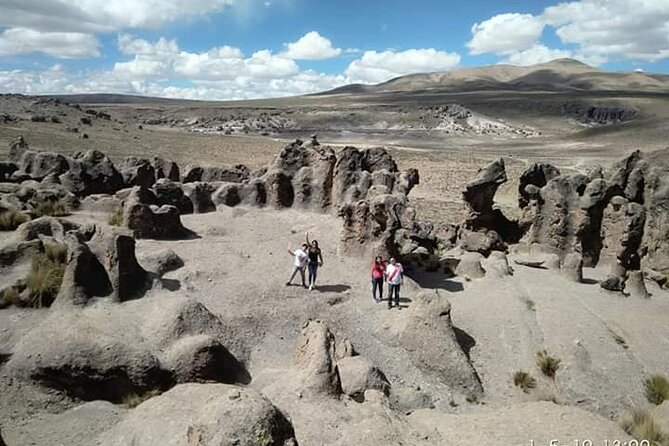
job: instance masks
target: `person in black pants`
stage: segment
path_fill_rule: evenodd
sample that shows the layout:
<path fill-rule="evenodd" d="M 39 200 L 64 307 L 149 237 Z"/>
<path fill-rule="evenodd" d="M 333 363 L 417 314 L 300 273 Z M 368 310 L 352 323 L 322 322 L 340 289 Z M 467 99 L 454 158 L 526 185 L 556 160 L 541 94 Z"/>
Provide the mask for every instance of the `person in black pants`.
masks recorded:
<path fill-rule="evenodd" d="M 372 295 L 374 302 L 379 303 L 383 298 L 383 284 L 385 273 L 385 263 L 381 256 L 377 256 L 374 261 L 372 265 L 371 271 L 372 289 Z M 377 289 L 378 291 L 378 299 L 377 296 Z"/>
<path fill-rule="evenodd" d="M 391 258 L 386 268 L 386 278 L 389 288 L 388 305 L 388 309 L 392 308 L 394 299 L 395 307 L 399 308 L 400 296 L 400 288 L 403 281 L 403 269 L 401 264 L 396 262 L 395 258 Z"/>
<path fill-rule="evenodd" d="M 318 268 L 323 265 L 323 261 L 322 252 L 320 248 L 317 240 L 309 241 L 308 231 L 306 234 L 306 242 L 308 247 L 308 251 L 307 253 L 309 258 L 308 265 L 308 273 L 309 291 L 313 290 L 316 284 L 317 274 Z"/>

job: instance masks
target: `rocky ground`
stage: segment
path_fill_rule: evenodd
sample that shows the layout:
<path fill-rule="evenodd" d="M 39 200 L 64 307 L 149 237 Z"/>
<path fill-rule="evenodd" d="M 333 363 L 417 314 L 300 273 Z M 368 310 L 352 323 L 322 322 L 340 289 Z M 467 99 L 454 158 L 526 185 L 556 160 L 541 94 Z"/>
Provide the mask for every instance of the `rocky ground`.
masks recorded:
<path fill-rule="evenodd" d="M 353 107 L 349 115 L 307 101 L 292 110 L 188 105 L 76 106 L 52 100 L 4 96 L 0 135 L 8 161 L 0 163 L 0 202 L 7 231 L 0 232 L 0 363 L 0 437 L 7 444 L 127 445 L 312 444 L 545 444 L 579 439 L 628 441 L 648 434 L 648 422 L 633 429 L 619 421 L 635 409 L 648 410 L 662 434 L 654 439 L 658 445 L 668 444 L 668 405 L 649 402 L 644 380 L 669 371 L 669 292 L 668 157 L 657 121 L 663 99 L 624 98 L 625 105 L 589 106 L 587 99 L 566 107 L 562 98 L 543 99 L 561 118 L 536 115 L 530 120 L 494 112 L 494 95 L 460 106 L 462 101 Z M 371 300 L 368 268 L 374 253 L 401 258 L 407 274 L 399 310 Z M 324 261 L 315 291 L 285 284 L 293 263 L 286 249 L 301 245 L 307 233 L 322 244 Z M 61 273 L 56 290 L 35 293 L 36 257 Z M 286 138 L 317 131 L 322 144 L 262 138 L 263 132 Z M 634 131 L 645 138 L 643 152 L 632 152 Z M 383 133 L 396 142 L 387 150 L 374 147 Z M 348 136 L 359 148 L 335 144 Z M 551 357 L 554 372 L 540 369 Z"/>

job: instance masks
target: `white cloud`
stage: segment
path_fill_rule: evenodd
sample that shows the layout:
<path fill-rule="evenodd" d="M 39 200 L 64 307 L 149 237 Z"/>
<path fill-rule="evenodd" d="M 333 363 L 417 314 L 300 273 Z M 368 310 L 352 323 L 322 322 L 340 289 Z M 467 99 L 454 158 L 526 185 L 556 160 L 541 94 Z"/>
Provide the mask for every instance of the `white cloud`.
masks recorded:
<path fill-rule="evenodd" d="M 24 28 L 8 28 L 0 34 L 0 56 L 27 54 L 35 52 L 41 52 L 55 57 L 64 58 L 75 58 L 95 56 L 99 56 L 99 43 L 96 38 L 92 35 L 82 33 L 60 32 L 42 32 Z"/>
<path fill-rule="evenodd" d="M 507 13 L 494 16 L 480 23 L 476 23 L 471 27 L 472 38 L 467 44 L 471 54 L 495 53 L 504 54 L 526 50 L 532 47 L 541 35 L 544 25 L 540 19 L 530 14 Z"/>
<path fill-rule="evenodd" d="M 12 27 L 28 27 L 36 30 L 69 32 L 76 31 L 89 33 L 96 32 L 110 32 L 128 28 L 154 28 L 178 20 L 199 17 L 222 9 L 235 3 L 234 0 L 110 0 L 8 0 L 0 2 L 0 25 Z"/>
<path fill-rule="evenodd" d="M 228 46 L 218 47 L 202 53 L 193 53 L 180 50 L 176 41 L 162 38 L 153 43 L 127 35 L 121 35 L 118 39 L 119 49 L 126 54 L 135 55 L 132 60 L 114 64 L 114 73 L 125 79 L 146 79 L 154 77 L 192 80 L 232 80 L 241 77 L 247 77 L 255 79 L 275 79 L 294 75 L 299 72 L 299 68 L 293 60 L 266 50 L 259 50 L 247 58 L 240 49 Z"/>
<path fill-rule="evenodd" d="M 450 70 L 460 63 L 460 56 L 456 53 L 449 53 L 431 49 L 413 49 L 402 51 L 387 50 L 382 52 L 372 51 L 366 51 L 361 58 L 350 63 L 345 73 L 353 82 L 364 83 L 379 83 L 402 75 L 414 73 Z"/>
<path fill-rule="evenodd" d="M 513 65 L 526 66 L 547 62 L 555 59 L 575 57 L 571 51 L 567 50 L 549 48 L 540 44 L 536 44 L 528 49 L 510 54 L 501 62 Z"/>
<path fill-rule="evenodd" d="M 584 0 L 577 2 L 562 3 L 546 8 L 542 16 L 545 21 L 556 28 L 556 33 L 564 43 L 579 45 L 581 53 L 597 55 L 604 58 L 622 56 L 632 59 L 654 61 L 669 57 L 669 3 L 665 0 Z"/>
<path fill-rule="evenodd" d="M 524 64 L 532 60 L 542 60 L 552 53 L 558 56 L 569 53 L 574 57 L 591 64 L 601 64 L 613 58 L 625 58 L 635 60 L 656 61 L 669 57 L 669 0 L 581 0 L 561 3 L 546 8 L 540 16 L 513 13 L 498 15 L 472 27 L 472 39 L 467 44 L 472 54 L 492 53 L 508 56 L 506 60 Z M 544 26 L 550 26 L 563 43 L 578 46 L 575 50 L 551 50 L 539 41 Z"/>
<path fill-rule="evenodd" d="M 292 59 L 301 60 L 314 60 L 325 59 L 339 56 L 343 51 L 339 48 L 334 48 L 330 40 L 322 36 L 317 31 L 312 31 L 307 33 L 295 42 L 285 44 L 286 49 L 285 56 Z"/>

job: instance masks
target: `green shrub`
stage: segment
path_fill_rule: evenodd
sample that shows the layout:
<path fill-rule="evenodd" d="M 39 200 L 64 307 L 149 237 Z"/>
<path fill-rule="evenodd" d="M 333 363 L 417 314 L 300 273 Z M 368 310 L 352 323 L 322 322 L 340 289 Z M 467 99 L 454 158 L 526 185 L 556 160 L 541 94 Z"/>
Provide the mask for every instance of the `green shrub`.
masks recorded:
<path fill-rule="evenodd" d="M 122 400 L 122 404 L 128 408 L 134 408 L 151 398 L 159 395 L 163 392 L 157 389 L 152 389 L 147 391 L 139 393 L 133 391 L 124 396 Z"/>
<path fill-rule="evenodd" d="M 556 373 L 560 369 L 561 360 L 557 358 L 550 356 L 546 350 L 538 351 L 536 360 L 537 364 L 541 370 L 544 375 L 549 377 L 554 378 Z"/>
<path fill-rule="evenodd" d="M 665 400 L 669 400 L 669 382 L 666 377 L 659 375 L 653 375 L 645 380 L 644 383 L 647 400 L 653 404 L 658 405 L 662 404 Z"/>
<path fill-rule="evenodd" d="M 655 420 L 650 412 L 646 410 L 637 410 L 620 416 L 619 423 L 622 429 L 631 436 L 640 441 L 646 440 L 653 446 L 669 446 L 669 436 L 662 431 L 661 428 Z"/>
<path fill-rule="evenodd" d="M 14 210 L 9 211 L 5 211 L 0 214 L 0 231 L 11 231 L 15 230 L 18 226 L 28 221 L 29 217 L 21 212 Z"/>
<path fill-rule="evenodd" d="M 70 212 L 67 205 L 59 200 L 55 202 L 46 202 L 38 205 L 35 210 L 35 214 L 39 217 L 45 216 L 58 217 L 70 215 Z"/>
<path fill-rule="evenodd" d="M 528 373 L 523 371 L 519 371 L 514 374 L 514 385 L 521 388 L 526 394 L 530 390 L 536 388 L 536 380 Z"/>
<path fill-rule="evenodd" d="M 122 226 L 123 224 L 123 215 L 121 211 L 117 210 L 109 215 L 108 222 L 109 225 L 114 226 Z"/>
<path fill-rule="evenodd" d="M 33 257 L 31 267 L 27 279 L 27 284 L 30 302 L 30 306 L 35 308 L 48 307 L 55 299 L 60 289 L 65 269 L 64 263 L 57 260 L 53 260 L 45 253 Z"/>

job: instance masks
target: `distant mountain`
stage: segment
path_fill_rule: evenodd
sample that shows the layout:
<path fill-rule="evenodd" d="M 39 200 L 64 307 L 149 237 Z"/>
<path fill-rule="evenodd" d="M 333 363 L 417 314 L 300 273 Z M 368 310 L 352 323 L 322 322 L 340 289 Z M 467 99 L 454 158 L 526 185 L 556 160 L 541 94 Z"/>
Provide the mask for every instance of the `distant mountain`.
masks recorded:
<path fill-rule="evenodd" d="M 70 103 L 87 104 L 167 104 L 187 102 L 194 102 L 189 100 L 132 95 L 120 94 L 92 93 L 94 94 L 49 95 L 42 97 L 60 99 L 61 101 Z"/>
<path fill-rule="evenodd" d="M 465 92 L 499 90 L 506 91 L 542 91 L 553 92 L 576 91 L 623 91 L 669 93 L 669 75 L 651 74 L 640 72 L 621 73 L 604 71 L 572 59 L 558 59 L 550 62 L 525 67 L 509 65 L 496 65 L 474 68 L 468 68 L 444 72 L 413 74 L 399 77 L 377 85 L 363 85 L 355 84 L 342 87 L 319 94 L 325 95 L 340 94 L 372 94 L 376 93 L 422 91 Z"/>

